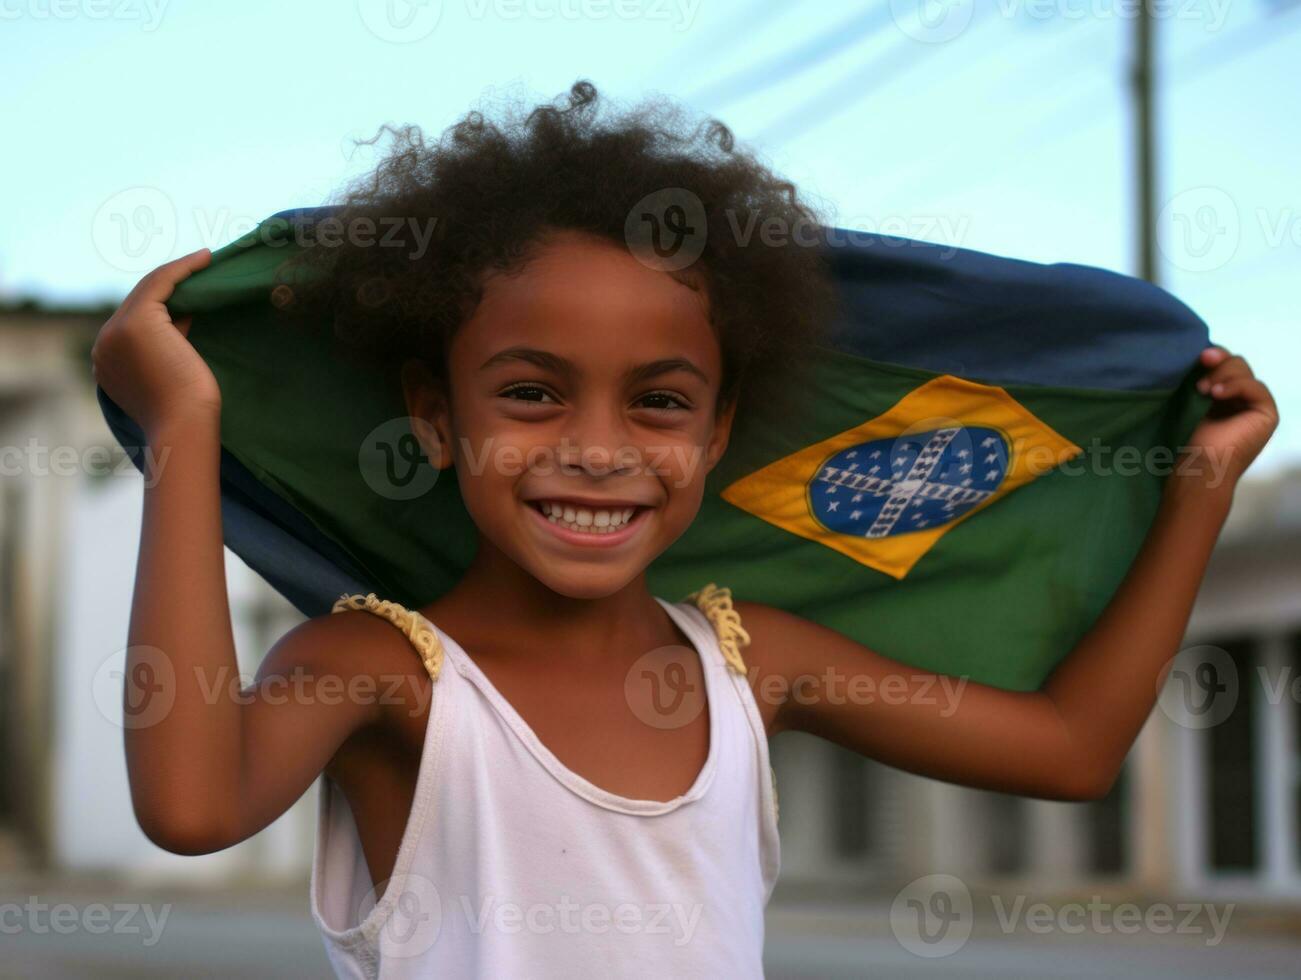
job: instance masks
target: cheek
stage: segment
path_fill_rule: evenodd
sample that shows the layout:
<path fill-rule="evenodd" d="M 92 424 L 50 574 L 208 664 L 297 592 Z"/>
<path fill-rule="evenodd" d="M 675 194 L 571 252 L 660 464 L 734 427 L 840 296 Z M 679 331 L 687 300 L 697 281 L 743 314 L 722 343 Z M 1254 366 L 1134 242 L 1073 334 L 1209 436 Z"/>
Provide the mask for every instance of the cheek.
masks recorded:
<path fill-rule="evenodd" d="M 662 482 L 676 496 L 690 498 L 700 482 L 703 458 L 703 448 L 690 440 L 681 443 L 664 447 L 654 455 L 653 462 Z"/>
<path fill-rule="evenodd" d="M 518 476 L 524 467 L 524 459 L 537 440 L 537 434 L 526 426 L 488 410 L 478 403 L 467 405 L 459 403 L 455 414 L 452 434 L 454 442 L 453 453 L 457 468 L 477 478 L 485 478 L 490 481 Z"/>

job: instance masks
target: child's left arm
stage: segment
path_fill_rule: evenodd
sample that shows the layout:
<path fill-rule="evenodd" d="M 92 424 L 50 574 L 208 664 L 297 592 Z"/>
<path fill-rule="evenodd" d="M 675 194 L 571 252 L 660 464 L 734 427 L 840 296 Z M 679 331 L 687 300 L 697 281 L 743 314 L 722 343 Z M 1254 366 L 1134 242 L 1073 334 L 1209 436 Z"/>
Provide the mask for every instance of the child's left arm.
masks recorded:
<path fill-rule="evenodd" d="M 916 669 L 881 655 L 831 629 L 763 604 L 738 601 L 734 604 L 752 639 L 744 655 L 757 672 L 751 678 L 770 735 L 782 730 L 808 731 L 898 768 L 953 782 L 1048 799 L 1089 800 L 1106 794 L 1152 708 L 1181 641 L 1209 556 L 1227 514 L 1236 482 L 1276 429 L 1279 415 L 1271 394 L 1242 358 L 1212 346 L 1202 352 L 1201 362 L 1211 369 L 1198 387 L 1215 400 L 1187 443 L 1200 451 L 1187 455 L 1165 482 L 1161 506 L 1137 557 L 1107 608 L 1037 692 L 1014 692 Z M 767 682 L 775 674 L 783 683 Z"/>

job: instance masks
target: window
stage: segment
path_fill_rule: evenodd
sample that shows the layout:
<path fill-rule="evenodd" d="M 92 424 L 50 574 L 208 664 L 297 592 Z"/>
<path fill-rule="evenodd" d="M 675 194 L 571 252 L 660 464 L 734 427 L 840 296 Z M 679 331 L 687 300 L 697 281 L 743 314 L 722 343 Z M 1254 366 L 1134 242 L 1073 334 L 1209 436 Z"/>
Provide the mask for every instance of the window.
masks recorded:
<path fill-rule="evenodd" d="M 1129 801 L 1129 764 L 1122 769 L 1115 783 L 1106 796 L 1097 801 L 1086 804 L 1086 815 L 1088 842 L 1087 870 L 1092 874 L 1105 875 L 1120 874 L 1126 869 L 1128 858 L 1126 853 L 1127 821 Z"/>
<path fill-rule="evenodd" d="M 1261 709 L 1259 684 L 1249 682 L 1257 675 L 1254 643 L 1244 639 L 1216 644 L 1228 653 L 1236 667 L 1239 681 L 1237 701 L 1224 720 L 1206 729 L 1208 772 L 1206 787 L 1208 795 L 1207 809 L 1210 816 L 1208 841 L 1210 866 L 1216 872 L 1255 872 L 1259 865 L 1259 848 L 1256 834 L 1258 781 L 1255 713 Z"/>
<path fill-rule="evenodd" d="M 832 845 L 835 856 L 860 860 L 870 854 L 875 844 L 870 831 L 872 797 L 870 781 L 871 761 L 857 753 L 831 745 L 834 780 L 832 786 Z"/>

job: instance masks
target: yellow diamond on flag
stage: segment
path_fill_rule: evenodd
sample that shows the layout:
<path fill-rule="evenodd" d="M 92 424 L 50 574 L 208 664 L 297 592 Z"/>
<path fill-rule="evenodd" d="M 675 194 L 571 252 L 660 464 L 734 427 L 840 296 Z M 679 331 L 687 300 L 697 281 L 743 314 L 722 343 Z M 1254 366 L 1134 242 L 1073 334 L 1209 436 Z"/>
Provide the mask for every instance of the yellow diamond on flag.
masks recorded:
<path fill-rule="evenodd" d="M 939 539 L 961 521 L 1083 451 L 1056 432 L 1002 389 L 944 374 L 918 387 L 882 414 L 774 462 L 730 484 L 720 495 L 727 501 L 772 524 L 833 549 L 865 565 L 901 580 Z"/>

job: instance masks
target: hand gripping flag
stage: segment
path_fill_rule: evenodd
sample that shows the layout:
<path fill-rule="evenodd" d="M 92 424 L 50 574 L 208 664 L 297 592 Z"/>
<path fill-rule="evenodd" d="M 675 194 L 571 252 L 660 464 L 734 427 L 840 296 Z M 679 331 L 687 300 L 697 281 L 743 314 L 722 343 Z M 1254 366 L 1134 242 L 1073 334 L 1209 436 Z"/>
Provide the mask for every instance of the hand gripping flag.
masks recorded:
<path fill-rule="evenodd" d="M 712 581 L 729 586 L 737 597 L 774 605 L 821 623 L 904 663 L 1014 690 L 1033 690 L 1084 634 L 1111 598 L 1142 543 L 1178 449 L 1211 403 L 1195 389 L 1199 353 L 1209 342 L 1206 324 L 1173 296 L 1140 279 L 1072 263 L 1041 264 L 930 243 L 826 227 L 819 243 L 840 291 L 842 313 L 827 342 L 788 370 L 797 408 L 738 416 L 726 456 L 709 475 L 699 518 L 646 572 L 654 594 L 677 599 Z M 279 264 L 299 245 L 299 233 L 332 208 L 283 211 L 214 253 L 211 264 L 179 285 L 168 305 L 174 315 L 194 314 L 190 338 L 223 390 L 221 483 L 224 542 L 308 617 L 326 614 L 339 594 L 371 591 L 406 605 L 425 605 L 450 588 L 470 562 L 477 537 L 454 480 L 427 465 L 410 430 L 401 391 L 384 373 L 330 353 L 327 334 L 287 329 L 270 302 Z M 101 389 L 96 392 L 109 427 L 140 469 L 145 468 L 141 430 Z"/>

